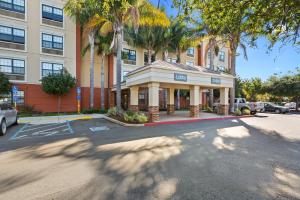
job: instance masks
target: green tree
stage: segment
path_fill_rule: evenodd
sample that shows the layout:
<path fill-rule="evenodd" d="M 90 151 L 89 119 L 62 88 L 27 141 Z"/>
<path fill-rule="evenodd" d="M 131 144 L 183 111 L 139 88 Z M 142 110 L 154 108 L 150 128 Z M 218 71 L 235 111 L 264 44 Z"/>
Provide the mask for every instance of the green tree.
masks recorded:
<path fill-rule="evenodd" d="M 0 72 L 0 97 L 1 99 L 1 95 L 5 95 L 10 93 L 11 91 L 11 85 L 8 78 L 4 73 Z"/>
<path fill-rule="evenodd" d="M 124 30 L 124 37 L 128 44 L 135 47 L 139 47 L 147 50 L 148 59 L 146 63 L 151 64 L 151 58 L 154 53 L 155 56 L 157 52 L 163 48 L 163 46 L 160 41 L 162 41 L 160 37 L 161 31 L 163 29 L 167 29 L 170 24 L 170 21 L 166 15 L 167 14 L 162 14 L 151 20 L 155 21 L 153 20 L 158 20 L 165 21 L 166 24 L 164 26 L 160 26 L 146 25 L 140 26 L 138 32 L 135 31 L 133 27 L 126 27 Z M 142 15 L 145 13 L 139 13 Z M 159 16 L 162 19 L 158 19 Z M 163 9 L 161 12 L 164 13 Z"/>
<path fill-rule="evenodd" d="M 257 101 L 258 99 L 258 95 L 261 94 L 262 94 L 263 88 L 263 83 L 261 79 L 257 77 L 255 78 L 247 79 L 242 82 L 242 91 L 246 99 L 250 101 Z"/>
<path fill-rule="evenodd" d="M 291 72 L 287 74 L 283 75 L 275 75 L 270 77 L 267 81 L 265 85 L 265 90 L 269 93 L 278 97 L 289 97 L 293 99 L 296 103 L 297 107 L 297 111 L 300 100 L 300 68 L 297 68 L 295 72 Z"/>
<path fill-rule="evenodd" d="M 121 73 L 122 63 L 123 35 L 125 26 L 132 26 L 137 32 L 139 26 L 147 25 L 154 26 L 166 26 L 167 24 L 164 17 L 160 16 L 166 15 L 151 5 L 148 1 L 144 0 L 104 0 L 103 3 L 105 10 L 103 13 L 110 22 L 105 24 L 108 24 L 104 27 L 112 27 L 106 29 L 106 32 L 113 32 L 114 37 L 113 42 L 115 46 L 116 50 L 117 58 L 117 75 L 116 94 L 117 108 L 121 111 L 121 81 L 122 75 Z"/>
<path fill-rule="evenodd" d="M 76 79 L 70 75 L 66 69 L 63 69 L 61 73 L 55 74 L 49 74 L 48 76 L 44 76 L 41 80 L 42 84 L 42 87 L 43 91 L 47 93 L 47 94 L 54 95 L 58 97 L 58 113 L 60 112 L 61 96 L 62 96 L 68 93 L 76 84 Z"/>
<path fill-rule="evenodd" d="M 90 50 L 90 104 L 91 110 L 94 106 L 94 55 L 95 39 L 95 35 L 97 31 L 99 28 L 98 26 L 89 26 L 88 27 L 89 23 L 96 14 L 101 12 L 102 8 L 102 4 L 100 4 L 100 1 L 96 0 L 68 0 L 65 5 L 64 9 L 67 15 L 75 19 L 77 23 L 81 26 L 82 31 L 88 35 L 88 38 Z"/>

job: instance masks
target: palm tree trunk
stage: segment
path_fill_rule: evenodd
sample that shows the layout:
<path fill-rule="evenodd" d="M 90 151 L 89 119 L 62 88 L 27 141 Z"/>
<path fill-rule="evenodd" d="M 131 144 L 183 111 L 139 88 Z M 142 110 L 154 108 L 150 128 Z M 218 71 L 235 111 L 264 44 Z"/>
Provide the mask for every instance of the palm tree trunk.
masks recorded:
<path fill-rule="evenodd" d="M 90 48 L 90 109 L 93 109 L 94 107 L 94 46 L 95 34 L 92 30 L 92 32 L 90 32 L 88 36 L 89 40 Z"/>
<path fill-rule="evenodd" d="M 215 48 L 213 45 L 210 50 L 210 70 L 214 70 L 214 52 L 213 52 Z M 213 105 L 213 101 L 214 103 L 213 97 L 214 99 L 213 93 L 213 89 L 210 89 L 209 92 L 209 105 L 212 109 Z"/>
<path fill-rule="evenodd" d="M 231 63 L 231 67 L 230 71 L 231 75 L 236 76 L 236 49 L 231 49 L 231 57 L 230 55 Z M 233 83 L 233 88 L 230 89 L 230 112 L 234 113 L 234 107 L 235 91 L 235 77 Z"/>
<path fill-rule="evenodd" d="M 177 89 L 177 95 L 176 93 L 177 97 L 177 109 L 180 109 L 180 89 Z"/>
<path fill-rule="evenodd" d="M 151 63 L 151 56 L 152 52 L 151 49 L 148 49 L 148 65 L 152 64 Z"/>
<path fill-rule="evenodd" d="M 104 87 L 104 77 L 105 79 L 104 75 L 105 77 L 104 70 L 104 62 L 105 54 L 102 54 L 101 57 L 101 89 L 100 94 L 101 92 L 100 96 L 101 94 L 101 109 L 104 110 L 105 108 L 105 103 L 104 100 L 105 102 L 104 94 L 105 96 L 104 92 L 105 94 Z"/>
<path fill-rule="evenodd" d="M 117 75 L 116 93 L 116 98 L 117 108 L 120 112 L 121 108 L 121 82 L 122 60 L 122 28 L 123 30 L 122 26 L 119 25 L 119 27 L 117 27 L 117 33 L 116 31 L 117 41 Z"/>

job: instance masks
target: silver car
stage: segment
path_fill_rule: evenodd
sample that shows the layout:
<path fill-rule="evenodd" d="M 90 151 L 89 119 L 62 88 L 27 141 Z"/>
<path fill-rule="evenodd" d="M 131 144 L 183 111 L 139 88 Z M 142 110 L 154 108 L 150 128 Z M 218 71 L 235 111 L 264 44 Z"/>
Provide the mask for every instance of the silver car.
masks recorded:
<path fill-rule="evenodd" d="M 12 107 L 11 105 L 7 104 L 0 104 L 0 135 L 5 135 L 8 127 L 12 125 L 16 125 L 18 122 L 17 110 Z"/>

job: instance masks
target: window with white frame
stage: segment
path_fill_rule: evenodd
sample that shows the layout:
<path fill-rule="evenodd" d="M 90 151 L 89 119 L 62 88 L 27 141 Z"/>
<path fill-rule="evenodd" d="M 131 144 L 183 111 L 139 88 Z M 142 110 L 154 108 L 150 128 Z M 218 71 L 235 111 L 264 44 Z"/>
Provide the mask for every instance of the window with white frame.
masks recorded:
<path fill-rule="evenodd" d="M 122 59 L 125 64 L 129 64 L 136 65 L 136 51 L 134 50 L 124 48 L 122 52 Z"/>
<path fill-rule="evenodd" d="M 60 22 L 63 22 L 63 11 L 62 9 L 47 5 L 43 4 L 42 5 L 42 17 L 46 19 L 52 20 Z"/>
<path fill-rule="evenodd" d="M 8 76 L 10 80 L 25 80 L 25 60 L 19 59 L 15 59 L 0 57 L 0 71 Z"/>
<path fill-rule="evenodd" d="M 5 26 L 0 25 L 0 41 L 10 42 L 22 44 L 25 44 L 25 31 L 24 29 L 20 29 L 11 27 Z"/>
<path fill-rule="evenodd" d="M 42 77 L 49 75 L 56 74 L 58 74 L 62 72 L 63 68 L 63 64 L 55 63 L 46 62 L 42 62 L 41 65 Z"/>
<path fill-rule="evenodd" d="M 42 46 L 43 48 L 54 49 L 63 50 L 63 36 L 59 36 L 55 35 L 42 33 Z"/>
<path fill-rule="evenodd" d="M 190 66 L 194 66 L 194 62 L 192 61 L 186 61 L 186 65 Z"/>
<path fill-rule="evenodd" d="M 15 12 L 21 13 L 25 13 L 25 0 L 0 0 L 0 8 L 3 9 Z"/>
<path fill-rule="evenodd" d="M 217 70 L 221 72 L 224 72 L 225 71 L 225 67 L 223 66 L 218 66 Z"/>
<path fill-rule="evenodd" d="M 193 57 L 194 57 L 194 50 L 195 52 L 194 47 L 191 47 L 187 49 L 187 55 Z"/>
<path fill-rule="evenodd" d="M 219 60 L 221 61 L 225 61 L 225 52 L 224 51 L 220 51 L 219 54 Z"/>

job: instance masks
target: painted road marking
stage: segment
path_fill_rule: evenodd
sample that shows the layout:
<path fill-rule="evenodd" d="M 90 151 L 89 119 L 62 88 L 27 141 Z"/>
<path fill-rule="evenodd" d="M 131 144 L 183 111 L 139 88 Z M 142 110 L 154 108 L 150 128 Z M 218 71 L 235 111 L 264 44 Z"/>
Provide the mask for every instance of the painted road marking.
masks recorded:
<path fill-rule="evenodd" d="M 101 126 L 99 127 L 94 127 L 88 128 L 93 132 L 95 132 L 108 130 L 110 129 L 106 126 Z"/>
<path fill-rule="evenodd" d="M 60 135 L 73 134 L 74 132 L 69 122 L 68 120 L 67 122 L 59 123 L 54 123 L 45 125 L 41 123 L 39 127 L 37 124 L 26 124 L 15 133 L 9 140 L 22 139 L 36 137 L 43 137 L 47 136 Z"/>
<path fill-rule="evenodd" d="M 11 140 L 15 139 L 19 134 L 21 132 L 29 125 L 27 124 L 26 124 L 16 132 L 10 139 Z"/>

